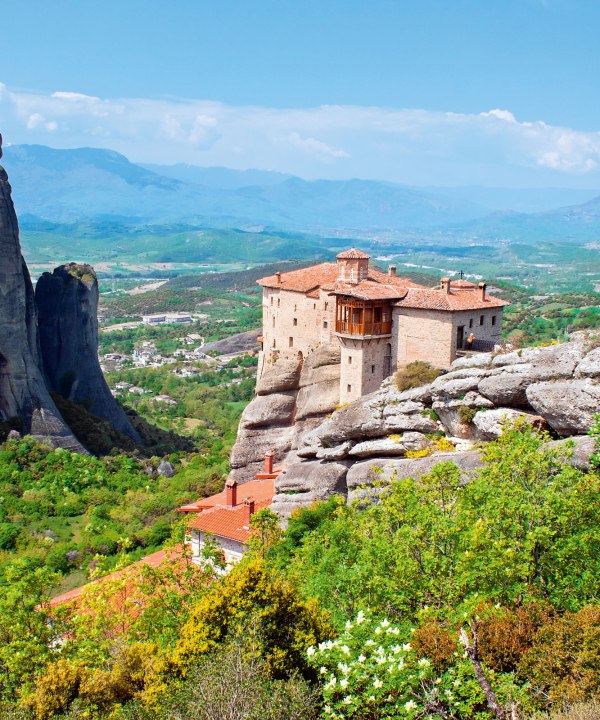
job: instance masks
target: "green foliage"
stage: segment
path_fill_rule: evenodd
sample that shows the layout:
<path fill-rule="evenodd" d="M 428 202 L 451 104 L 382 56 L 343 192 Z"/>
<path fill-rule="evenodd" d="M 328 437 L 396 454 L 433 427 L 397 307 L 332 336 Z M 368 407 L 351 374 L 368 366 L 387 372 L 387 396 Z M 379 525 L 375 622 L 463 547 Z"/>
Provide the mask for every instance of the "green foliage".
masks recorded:
<path fill-rule="evenodd" d="M 471 424 L 474 418 L 478 411 L 478 409 L 470 406 L 464 405 L 460 405 L 457 412 L 462 423 L 467 424 Z"/>
<path fill-rule="evenodd" d="M 415 361 L 408 364 L 396 372 L 394 378 L 399 391 L 403 391 L 431 383 L 443 372 L 427 363 L 422 361 Z"/>

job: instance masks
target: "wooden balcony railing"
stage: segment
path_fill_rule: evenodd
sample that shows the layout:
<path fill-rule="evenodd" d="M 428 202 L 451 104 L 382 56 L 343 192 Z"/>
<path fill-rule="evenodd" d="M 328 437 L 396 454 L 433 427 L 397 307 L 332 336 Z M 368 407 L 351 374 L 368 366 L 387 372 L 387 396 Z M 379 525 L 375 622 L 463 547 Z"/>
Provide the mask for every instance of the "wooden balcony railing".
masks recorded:
<path fill-rule="evenodd" d="M 390 335 L 392 330 L 392 325 L 391 321 L 369 322 L 355 322 L 338 320 L 336 323 L 336 333 L 345 335 L 364 336 L 375 336 Z"/>

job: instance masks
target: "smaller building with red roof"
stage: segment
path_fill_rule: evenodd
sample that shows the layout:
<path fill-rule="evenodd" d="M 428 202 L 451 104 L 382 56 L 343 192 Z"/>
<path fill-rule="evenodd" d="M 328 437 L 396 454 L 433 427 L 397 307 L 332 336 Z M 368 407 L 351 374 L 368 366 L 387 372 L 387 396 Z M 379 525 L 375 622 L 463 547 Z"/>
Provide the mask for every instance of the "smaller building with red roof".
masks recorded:
<path fill-rule="evenodd" d="M 248 548 L 251 532 L 250 522 L 253 515 L 260 510 L 271 505 L 274 494 L 274 482 L 283 468 L 273 467 L 274 453 L 270 451 L 265 456 L 263 472 L 257 474 L 256 479 L 240 485 L 233 479 L 227 479 L 224 491 L 215 495 L 181 507 L 180 512 L 193 515 L 187 524 L 186 544 L 190 544 L 192 560 L 198 563 L 204 562 L 203 550 L 209 538 L 221 548 L 226 569 L 240 560 Z"/>

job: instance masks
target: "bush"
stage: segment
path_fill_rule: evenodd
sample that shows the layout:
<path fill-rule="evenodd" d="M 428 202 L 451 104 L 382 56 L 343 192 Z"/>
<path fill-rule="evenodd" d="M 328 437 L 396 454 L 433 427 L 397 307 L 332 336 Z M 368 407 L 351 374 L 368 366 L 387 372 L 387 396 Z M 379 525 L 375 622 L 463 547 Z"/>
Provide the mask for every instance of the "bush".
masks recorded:
<path fill-rule="evenodd" d="M 414 361 L 399 370 L 395 374 L 395 381 L 399 391 L 403 391 L 429 384 L 442 374 L 442 371 L 423 361 Z"/>
<path fill-rule="evenodd" d="M 479 409 L 464 405 L 461 405 L 458 409 L 458 416 L 462 423 L 467 424 L 473 423 L 472 422 Z"/>

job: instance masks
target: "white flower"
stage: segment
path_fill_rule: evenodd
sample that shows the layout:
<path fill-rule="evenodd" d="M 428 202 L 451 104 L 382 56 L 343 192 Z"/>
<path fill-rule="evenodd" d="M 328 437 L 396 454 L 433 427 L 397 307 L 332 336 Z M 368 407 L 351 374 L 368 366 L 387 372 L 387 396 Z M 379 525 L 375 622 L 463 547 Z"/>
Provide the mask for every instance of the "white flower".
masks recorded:
<path fill-rule="evenodd" d="M 427 667 L 431 664 L 429 660 L 425 658 L 422 658 L 418 660 L 418 665 L 422 667 Z"/>
<path fill-rule="evenodd" d="M 343 703 L 348 705 L 352 703 L 352 697 L 350 694 L 343 699 Z"/>
<path fill-rule="evenodd" d="M 365 645 L 368 646 L 372 646 L 376 644 L 373 640 L 369 639 L 370 640 L 365 641 Z"/>
<path fill-rule="evenodd" d="M 402 645 L 402 650 L 406 652 L 412 650 L 411 645 L 410 643 L 406 643 Z"/>
<path fill-rule="evenodd" d="M 327 668 L 325 666 L 321 666 L 320 671 L 321 674 L 325 674 L 327 672 Z"/>
<path fill-rule="evenodd" d="M 325 687 L 333 687 L 336 685 L 337 681 L 336 677 L 332 675 L 329 681 L 326 685 Z"/>
<path fill-rule="evenodd" d="M 383 684 L 383 683 L 379 678 L 375 678 L 374 682 L 373 683 L 373 687 L 377 688 L 381 688 Z"/>
<path fill-rule="evenodd" d="M 357 624 L 361 624 L 365 619 L 364 611 L 360 610 L 357 615 L 356 622 Z"/>
<path fill-rule="evenodd" d="M 308 656 L 310 657 L 314 655 L 315 653 L 316 652 L 314 647 L 312 646 L 310 646 L 306 651 Z"/>
<path fill-rule="evenodd" d="M 348 674 L 350 670 L 349 666 L 343 663 L 338 663 L 338 669 L 340 669 L 344 675 Z"/>
<path fill-rule="evenodd" d="M 401 646 L 397 644 L 397 645 L 391 647 L 392 652 L 397 654 L 398 653 L 402 650 Z"/>
<path fill-rule="evenodd" d="M 346 688 L 348 685 L 348 680 L 344 678 L 339 682 L 341 688 Z"/>
<path fill-rule="evenodd" d="M 351 621 L 349 620 L 348 620 L 345 625 L 346 629 L 348 629 L 349 630 L 353 628 L 353 625 Z"/>
<path fill-rule="evenodd" d="M 381 623 L 381 627 L 385 628 L 389 626 L 390 624 L 389 619 L 388 621 L 386 617 Z"/>
<path fill-rule="evenodd" d="M 404 706 L 407 712 L 409 712 L 417 708 L 417 704 L 414 701 L 410 700 L 406 702 Z"/>
<path fill-rule="evenodd" d="M 365 655 L 361 653 L 358 657 L 358 662 L 361 663 L 365 661 L 366 660 L 366 656 Z"/>
<path fill-rule="evenodd" d="M 340 648 L 340 649 L 343 653 L 348 655 L 350 654 L 350 650 L 348 646 L 346 645 L 342 645 Z"/>
<path fill-rule="evenodd" d="M 372 695 L 367 698 L 368 702 L 375 702 L 375 697 L 376 696 Z"/>
<path fill-rule="evenodd" d="M 400 659 L 399 663 L 398 664 L 398 669 L 401 670 L 404 668 L 405 664 L 403 659 Z"/>
<path fill-rule="evenodd" d="M 378 634 L 380 634 L 382 632 L 381 627 L 376 627 L 375 629 L 375 633 Z"/>

